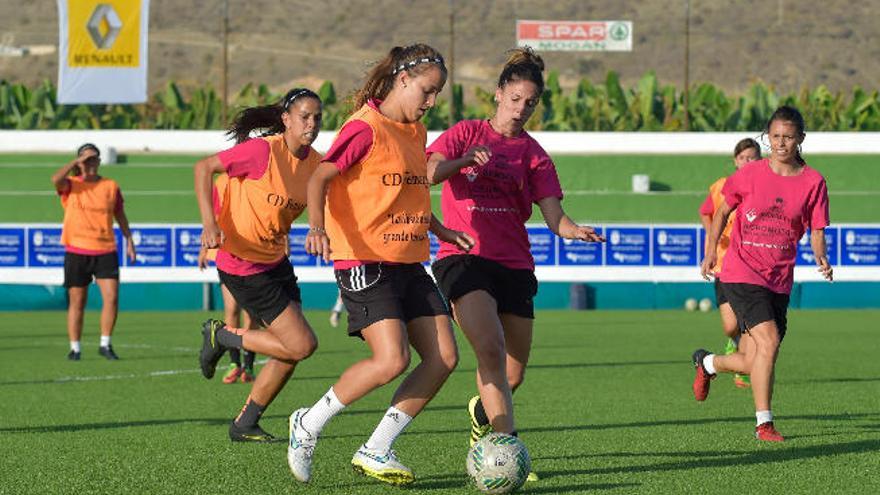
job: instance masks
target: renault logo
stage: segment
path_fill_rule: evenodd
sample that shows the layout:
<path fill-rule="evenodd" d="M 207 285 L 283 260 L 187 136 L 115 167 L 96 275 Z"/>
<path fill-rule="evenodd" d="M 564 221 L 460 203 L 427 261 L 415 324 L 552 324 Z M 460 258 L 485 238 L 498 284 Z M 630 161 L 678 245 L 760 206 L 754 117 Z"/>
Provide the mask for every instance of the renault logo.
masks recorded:
<path fill-rule="evenodd" d="M 98 49 L 109 49 L 115 41 L 122 27 L 122 23 L 117 13 L 110 4 L 98 4 L 87 22 L 87 28 L 91 38 Z"/>

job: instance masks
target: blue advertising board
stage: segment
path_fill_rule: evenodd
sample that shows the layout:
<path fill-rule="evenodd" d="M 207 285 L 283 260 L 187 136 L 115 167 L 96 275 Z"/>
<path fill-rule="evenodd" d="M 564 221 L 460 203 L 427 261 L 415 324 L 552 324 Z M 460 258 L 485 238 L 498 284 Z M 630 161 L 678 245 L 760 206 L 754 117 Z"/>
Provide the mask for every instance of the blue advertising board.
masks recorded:
<path fill-rule="evenodd" d="M 815 259 L 810 239 L 810 232 L 808 229 L 797 245 L 797 252 L 796 265 L 815 265 Z M 830 265 L 838 265 L 838 246 L 839 228 L 830 227 L 825 229 L 826 254 Z"/>
<path fill-rule="evenodd" d="M 558 241 L 559 249 L 559 265 L 599 266 L 603 264 L 604 260 L 604 256 L 603 243 L 587 242 L 571 239 L 561 239 Z M 601 235 L 604 234 L 604 229 L 596 227 L 595 231 Z"/>
<path fill-rule="evenodd" d="M 198 256 L 201 246 L 201 237 L 202 227 L 175 227 L 173 231 L 174 233 L 174 261 L 175 266 L 184 267 L 194 267 L 198 266 Z"/>
<path fill-rule="evenodd" d="M 26 241 L 24 228 L 0 228 L 0 267 L 21 267 L 25 266 L 25 251 Z"/>
<path fill-rule="evenodd" d="M 131 227 L 132 241 L 136 251 L 136 259 L 133 264 L 126 256 L 125 262 L 126 266 L 144 266 L 169 267 L 173 265 L 172 240 L 172 229 L 167 227 L 161 228 L 147 228 Z"/>
<path fill-rule="evenodd" d="M 655 227 L 652 235 L 653 266 L 694 266 L 699 262 L 698 253 L 698 229 L 690 228 Z"/>
<path fill-rule="evenodd" d="M 607 227 L 606 261 L 606 265 L 613 266 L 648 266 L 650 262 L 650 229 L 646 227 Z"/>
<path fill-rule="evenodd" d="M 64 267 L 65 248 L 61 243 L 61 227 L 32 227 L 28 229 L 28 265 L 31 267 Z"/>
<path fill-rule="evenodd" d="M 295 267 L 313 267 L 317 266 L 317 258 L 309 254 L 305 248 L 305 241 L 309 230 L 309 226 L 292 226 L 288 235 L 289 249 L 289 254 L 288 258 L 291 264 Z"/>
<path fill-rule="evenodd" d="M 842 242 L 840 244 L 840 264 L 847 266 L 876 266 L 880 265 L 880 228 L 841 227 L 840 232 Z"/>
<path fill-rule="evenodd" d="M 548 227 L 527 227 L 527 232 L 531 248 L 531 253 L 534 259 L 535 264 L 539 266 L 546 265 L 556 265 L 556 237 Z"/>

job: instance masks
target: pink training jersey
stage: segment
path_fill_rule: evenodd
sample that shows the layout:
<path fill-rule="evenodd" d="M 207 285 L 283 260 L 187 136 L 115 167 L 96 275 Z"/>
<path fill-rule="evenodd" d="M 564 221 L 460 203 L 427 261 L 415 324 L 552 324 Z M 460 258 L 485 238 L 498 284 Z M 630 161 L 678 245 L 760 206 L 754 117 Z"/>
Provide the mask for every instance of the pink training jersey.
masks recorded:
<path fill-rule="evenodd" d="M 443 183 L 441 202 L 444 224 L 447 228 L 466 232 L 477 241 L 469 253 L 492 260 L 512 269 L 535 269 L 525 225 L 532 213 L 532 204 L 548 197 L 562 198 L 562 191 L 554 165 L 550 157 L 525 130 L 518 137 L 505 137 L 495 131 L 487 120 L 470 120 L 460 122 L 443 133 L 427 150 L 427 154 L 439 153 L 447 159 L 458 159 L 474 146 L 481 145 L 491 150 L 492 155 L 488 163 L 482 166 L 467 166 Z M 438 259 L 465 253 L 454 244 L 441 242 Z"/>
<path fill-rule="evenodd" d="M 270 149 L 269 143 L 263 139 L 251 139 L 216 154 L 231 180 L 235 178 L 258 180 L 263 176 L 268 168 Z M 215 263 L 218 269 L 230 274 L 238 276 L 246 276 L 266 272 L 277 266 L 282 262 L 283 258 L 276 262 L 270 263 L 257 263 L 242 259 L 226 251 L 221 247 L 217 252 Z M 219 204 L 219 198 L 216 198 L 214 205 L 216 213 Z M 217 190 L 218 195 L 223 193 Z"/>
<path fill-rule="evenodd" d="M 829 225 L 829 205 L 825 180 L 817 171 L 806 165 L 798 176 L 779 176 L 770 167 L 768 158 L 746 164 L 728 178 L 722 190 L 726 203 L 737 211 L 729 249 L 725 257 L 720 278 L 723 283 L 745 283 L 763 286 L 776 293 L 790 294 L 792 288 L 797 244 L 807 229 L 822 229 Z"/>

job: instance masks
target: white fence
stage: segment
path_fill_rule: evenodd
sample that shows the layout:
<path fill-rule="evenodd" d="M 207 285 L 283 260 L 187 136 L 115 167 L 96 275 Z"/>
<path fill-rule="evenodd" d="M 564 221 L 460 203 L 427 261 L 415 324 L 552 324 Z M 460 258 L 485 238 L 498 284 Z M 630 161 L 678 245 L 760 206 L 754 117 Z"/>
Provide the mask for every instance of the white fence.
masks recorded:
<path fill-rule="evenodd" d="M 0 131 L 0 153 L 53 152 L 70 153 L 84 142 L 92 142 L 101 146 L 111 146 L 124 153 L 143 152 L 209 154 L 232 146 L 221 131 L 95 130 L 72 130 L 68 131 Z M 761 132 L 709 132 L 703 133 L 637 132 L 536 132 L 532 134 L 549 153 L 566 154 L 730 154 L 734 144 L 740 139 L 748 137 L 758 138 Z M 880 154 L 880 133 L 832 132 L 807 133 L 803 147 L 804 153 L 829 154 Z M 324 131 L 316 141 L 315 148 L 322 152 L 326 151 L 335 135 L 335 131 Z M 428 132 L 428 143 L 434 141 L 440 132 Z"/>

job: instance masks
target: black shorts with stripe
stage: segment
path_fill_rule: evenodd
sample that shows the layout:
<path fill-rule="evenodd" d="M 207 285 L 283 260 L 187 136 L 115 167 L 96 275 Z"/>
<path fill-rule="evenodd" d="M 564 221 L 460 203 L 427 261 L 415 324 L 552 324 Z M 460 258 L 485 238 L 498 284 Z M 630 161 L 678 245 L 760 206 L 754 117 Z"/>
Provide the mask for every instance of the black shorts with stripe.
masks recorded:
<path fill-rule="evenodd" d="M 432 267 L 437 283 L 446 299 L 452 302 L 469 293 L 478 290 L 486 291 L 496 302 L 498 314 L 511 314 L 525 318 L 534 319 L 534 304 L 533 299 L 537 293 L 538 284 L 533 270 L 525 269 L 512 269 L 492 260 L 476 255 L 452 255 L 436 261 Z"/>
<path fill-rule="evenodd" d="M 226 286 L 240 306 L 249 313 L 253 321 L 258 322 L 264 326 L 268 326 L 292 303 L 301 304 L 301 295 L 294 272 L 289 260 L 285 257 L 279 265 L 265 272 L 242 276 L 230 274 L 218 269 L 219 278 L 222 284 Z"/>
<path fill-rule="evenodd" d="M 420 263 L 403 264 L 370 263 L 350 268 L 334 270 L 342 300 L 348 313 L 348 335 L 363 338 L 361 331 L 376 322 L 387 319 L 394 319 L 408 323 L 414 319 L 427 316 L 450 315 L 437 286 Z"/>

